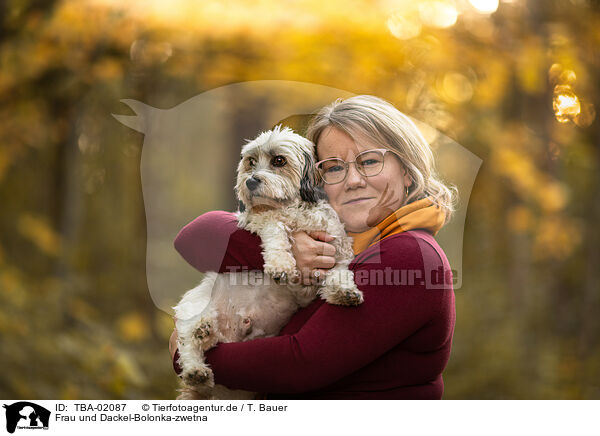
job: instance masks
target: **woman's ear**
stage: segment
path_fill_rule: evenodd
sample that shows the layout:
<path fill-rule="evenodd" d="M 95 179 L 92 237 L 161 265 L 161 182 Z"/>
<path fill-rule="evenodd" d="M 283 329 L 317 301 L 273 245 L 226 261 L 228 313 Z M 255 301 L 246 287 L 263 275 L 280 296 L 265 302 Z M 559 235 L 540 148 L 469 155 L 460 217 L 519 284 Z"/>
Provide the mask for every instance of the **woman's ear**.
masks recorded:
<path fill-rule="evenodd" d="M 300 196 L 303 201 L 315 203 L 322 199 L 326 199 L 326 195 L 323 189 L 319 186 L 317 186 L 318 175 L 315 164 L 315 159 L 312 153 L 304 152 L 304 166 L 300 184 Z"/>
<path fill-rule="evenodd" d="M 413 186 L 413 182 L 407 169 L 405 166 L 403 166 L 404 170 L 403 181 L 405 186 L 407 187 L 411 187 Z"/>

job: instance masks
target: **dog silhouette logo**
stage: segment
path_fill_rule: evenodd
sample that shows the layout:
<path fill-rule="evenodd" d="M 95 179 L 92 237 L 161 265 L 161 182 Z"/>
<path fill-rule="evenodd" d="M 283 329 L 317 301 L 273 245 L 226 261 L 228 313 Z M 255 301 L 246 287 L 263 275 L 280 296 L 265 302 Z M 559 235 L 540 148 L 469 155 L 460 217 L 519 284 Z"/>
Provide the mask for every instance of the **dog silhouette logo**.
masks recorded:
<path fill-rule="evenodd" d="M 6 428 L 9 433 L 14 433 L 16 429 L 48 429 L 50 416 L 51 412 L 45 408 L 34 403 L 22 401 L 8 405 L 2 405 L 6 410 Z"/>

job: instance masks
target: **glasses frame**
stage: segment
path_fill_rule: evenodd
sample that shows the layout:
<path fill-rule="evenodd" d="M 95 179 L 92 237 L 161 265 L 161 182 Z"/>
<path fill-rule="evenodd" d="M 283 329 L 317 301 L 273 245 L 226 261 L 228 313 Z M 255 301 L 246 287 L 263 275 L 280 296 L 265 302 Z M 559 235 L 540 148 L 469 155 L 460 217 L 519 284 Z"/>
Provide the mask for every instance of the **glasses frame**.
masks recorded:
<path fill-rule="evenodd" d="M 319 161 L 315 164 L 318 172 L 321 179 L 325 184 L 332 185 L 338 184 L 343 182 L 347 179 L 350 164 L 354 164 L 357 171 L 361 176 L 366 177 L 371 177 L 379 175 L 383 171 L 385 164 L 385 157 L 387 152 L 390 152 L 400 159 L 401 163 L 402 161 L 398 153 L 392 150 L 385 148 L 378 149 L 374 149 L 366 150 L 356 155 L 355 160 L 353 161 L 346 161 L 340 158 L 330 158 Z M 376 151 L 382 153 L 382 165 L 380 170 L 376 174 L 368 175 L 364 174 L 359 168 L 356 162 L 359 157 L 364 154 Z M 325 162 L 334 160 L 343 162 L 344 167 L 345 171 L 344 177 L 338 182 L 328 183 L 324 178 L 319 167 L 319 165 Z"/>

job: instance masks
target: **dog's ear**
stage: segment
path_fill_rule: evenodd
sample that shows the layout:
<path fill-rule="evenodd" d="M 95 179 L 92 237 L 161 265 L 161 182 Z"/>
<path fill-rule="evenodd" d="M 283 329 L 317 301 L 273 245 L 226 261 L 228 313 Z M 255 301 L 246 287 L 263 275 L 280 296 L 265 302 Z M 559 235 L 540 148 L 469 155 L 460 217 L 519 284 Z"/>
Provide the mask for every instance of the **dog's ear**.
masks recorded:
<path fill-rule="evenodd" d="M 313 153 L 303 152 L 305 160 L 302 177 L 300 183 L 300 195 L 302 200 L 311 203 L 315 203 L 322 199 L 326 199 L 326 195 L 323 189 L 319 186 L 317 184 L 318 177 Z"/>

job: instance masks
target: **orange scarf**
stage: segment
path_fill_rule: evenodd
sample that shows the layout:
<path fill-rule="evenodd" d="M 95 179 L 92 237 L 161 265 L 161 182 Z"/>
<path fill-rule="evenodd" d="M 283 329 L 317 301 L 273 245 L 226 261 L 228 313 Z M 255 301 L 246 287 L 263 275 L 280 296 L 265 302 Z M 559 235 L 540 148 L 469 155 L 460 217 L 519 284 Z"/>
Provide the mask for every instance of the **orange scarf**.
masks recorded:
<path fill-rule="evenodd" d="M 443 209 L 433 203 L 434 202 L 429 197 L 412 202 L 400 208 L 391 214 L 374 227 L 364 232 L 358 233 L 347 232 L 354 240 L 353 244 L 354 254 L 357 255 L 367 248 L 379 241 L 389 236 L 415 229 L 424 229 L 430 231 L 434 236 L 444 224 L 446 215 Z"/>

